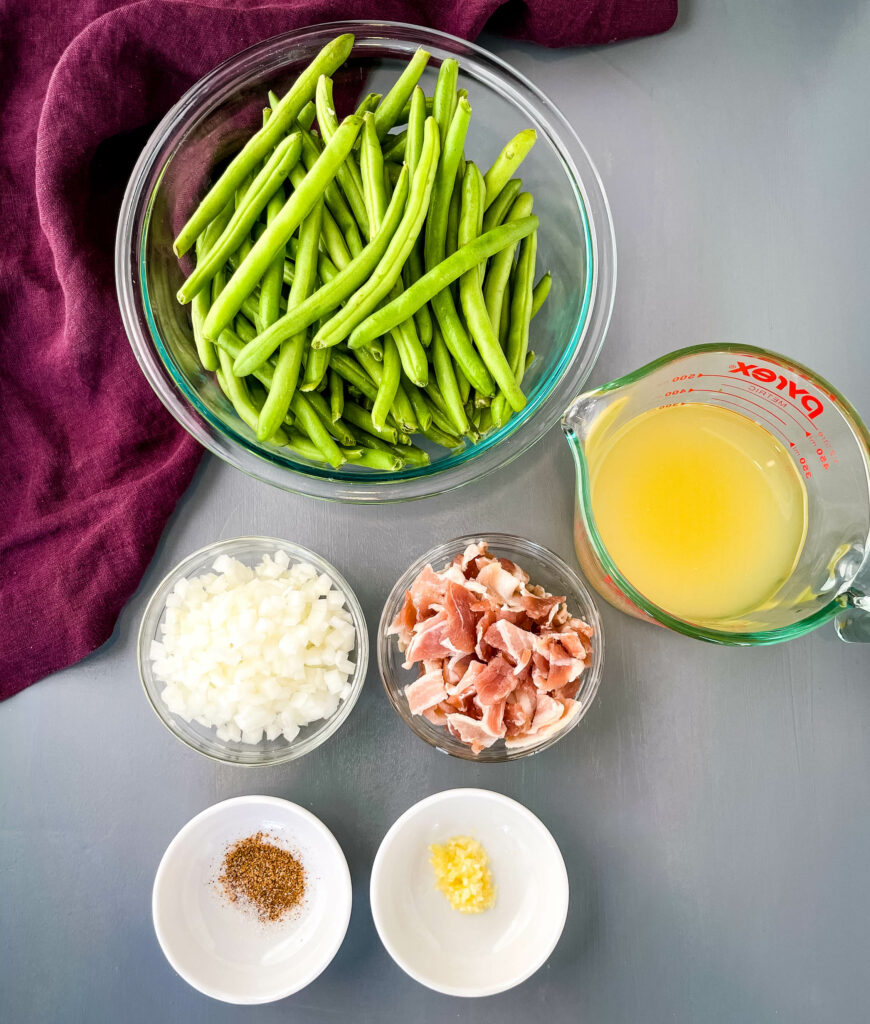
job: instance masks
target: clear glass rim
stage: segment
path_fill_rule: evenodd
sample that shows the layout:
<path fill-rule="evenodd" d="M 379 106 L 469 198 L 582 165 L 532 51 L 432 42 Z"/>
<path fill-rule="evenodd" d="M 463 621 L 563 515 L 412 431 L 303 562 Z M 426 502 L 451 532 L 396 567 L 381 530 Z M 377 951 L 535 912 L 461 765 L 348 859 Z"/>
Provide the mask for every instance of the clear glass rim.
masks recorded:
<path fill-rule="evenodd" d="M 436 749 L 451 756 L 477 763 L 502 763 L 537 754 L 558 742 L 579 725 L 596 698 L 602 677 L 605 652 L 605 642 L 601 618 L 595 600 L 581 577 L 558 555 L 547 547 L 517 535 L 491 532 L 478 532 L 457 537 L 435 546 L 420 556 L 400 575 L 385 601 L 379 621 L 376 647 L 379 675 L 392 707 L 407 726 L 421 739 Z M 579 597 L 582 606 L 579 612 L 594 630 L 592 662 L 584 672 L 577 699 L 582 701 L 580 710 L 568 724 L 540 743 L 518 748 L 487 748 L 478 755 L 451 737 L 443 728 L 433 727 L 429 730 L 425 721 L 411 714 L 401 693 L 401 683 L 393 678 L 387 659 L 396 642 L 395 636 L 387 636 L 387 631 L 411 582 L 426 564 L 442 563 L 477 540 L 485 540 L 496 554 L 507 548 L 517 548 L 562 576 L 571 584 L 574 598 Z"/>
<path fill-rule="evenodd" d="M 854 407 L 835 387 L 817 373 L 797 360 L 758 346 L 711 343 L 681 348 L 658 358 L 623 376 L 578 396 L 562 418 L 562 427 L 568 439 L 575 465 L 581 496 L 579 510 L 587 536 L 597 558 L 618 589 L 645 614 L 662 625 L 680 634 L 707 642 L 735 646 L 761 646 L 779 643 L 805 634 L 835 617 L 847 604 L 846 592 L 841 592 L 823 607 L 798 622 L 777 629 L 753 632 L 732 632 L 701 626 L 672 616 L 648 600 L 631 585 L 612 560 L 605 546 L 591 511 L 591 494 L 584 445 L 577 438 L 571 422 L 571 413 L 574 406 L 637 382 L 656 370 L 683 357 L 704 353 L 748 353 L 775 359 L 794 367 L 834 398 L 857 442 L 864 452 L 866 465 L 870 468 L 870 434 Z"/>
<path fill-rule="evenodd" d="M 174 737 L 196 752 L 217 762 L 244 768 L 270 766 L 289 762 L 311 752 L 332 737 L 349 716 L 359 697 L 367 675 L 369 654 L 368 630 L 364 614 L 358 598 L 342 574 L 323 557 L 302 546 L 280 538 L 250 535 L 213 542 L 192 552 L 165 574 L 150 596 L 142 614 L 137 635 L 137 666 L 141 683 L 151 707 L 161 722 Z M 193 566 L 223 554 L 231 554 L 244 545 L 264 545 L 287 551 L 297 561 L 308 561 L 321 571 L 327 573 L 344 596 L 353 619 L 356 632 L 356 645 L 352 654 L 355 659 L 355 668 L 351 681 L 351 692 L 334 713 L 323 725 L 315 725 L 317 734 L 291 742 L 267 752 L 259 752 L 253 747 L 247 759 L 224 756 L 199 744 L 175 725 L 176 716 L 163 703 L 147 681 L 152 677 L 149 663 L 148 647 L 156 634 L 150 631 L 146 636 L 146 628 L 157 610 L 155 625 L 159 623 L 168 593 L 177 580 L 188 574 Z"/>
<path fill-rule="evenodd" d="M 167 409 L 201 444 L 240 470 L 284 489 L 326 499 L 359 502 L 385 502 L 421 498 L 458 487 L 507 464 L 532 446 L 551 428 L 591 372 L 605 338 L 612 313 L 615 292 L 616 258 L 612 219 L 600 177 L 583 144 L 559 109 L 535 86 L 502 59 L 478 46 L 444 32 L 398 22 L 360 20 L 326 23 L 292 31 L 258 43 L 220 65 L 196 83 L 161 120 L 138 160 L 124 196 L 116 239 L 115 266 L 119 302 L 125 329 L 140 367 Z M 431 466 L 390 474 L 377 472 L 344 476 L 253 447 L 248 439 L 212 414 L 174 367 L 151 314 L 143 262 L 153 194 L 167 159 L 175 152 L 187 126 L 207 102 L 213 106 L 251 64 L 282 51 L 291 43 L 347 31 L 357 33 L 356 52 L 390 43 L 421 43 L 448 53 L 457 53 L 481 80 L 507 95 L 545 135 L 555 150 L 573 189 L 586 240 L 588 272 L 580 315 L 569 342 L 545 380 L 540 382 L 525 411 L 480 443 Z M 161 169 L 150 189 L 148 184 L 157 167 Z M 141 326 L 140 311 L 149 327 L 147 333 Z"/>

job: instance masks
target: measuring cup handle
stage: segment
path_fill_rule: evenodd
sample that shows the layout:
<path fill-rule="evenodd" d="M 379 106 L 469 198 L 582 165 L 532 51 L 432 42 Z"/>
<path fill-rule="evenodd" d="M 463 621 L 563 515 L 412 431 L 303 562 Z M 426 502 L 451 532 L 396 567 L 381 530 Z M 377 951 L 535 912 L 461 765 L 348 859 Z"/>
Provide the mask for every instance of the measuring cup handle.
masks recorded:
<path fill-rule="evenodd" d="M 853 643 L 870 643 L 870 553 L 862 566 L 845 595 L 847 603 L 843 610 L 835 617 L 835 627 L 838 635 L 843 641 Z"/>

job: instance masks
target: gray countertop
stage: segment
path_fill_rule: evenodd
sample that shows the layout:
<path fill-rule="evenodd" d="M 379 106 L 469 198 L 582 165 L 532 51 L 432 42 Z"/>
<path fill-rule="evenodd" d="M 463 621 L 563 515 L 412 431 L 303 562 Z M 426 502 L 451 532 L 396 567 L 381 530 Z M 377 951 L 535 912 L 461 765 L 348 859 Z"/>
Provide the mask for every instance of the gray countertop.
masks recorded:
<path fill-rule="evenodd" d="M 505 473 L 449 495 L 400 508 L 330 506 L 270 489 L 207 457 L 172 519 L 150 569 L 105 648 L 83 662 L 40 683 L 0 707 L 0 1017 L 10 1022 L 298 1021 L 408 1022 L 581 1021 L 585 1023 L 857 1024 L 867 1020 L 870 889 L 870 649 L 838 643 L 830 625 L 788 645 L 752 650 L 707 647 L 603 609 L 608 651 L 599 698 L 577 731 L 542 756 L 504 766 L 477 766 L 444 757 L 414 737 L 389 708 L 373 665 L 359 704 L 337 738 L 296 764 L 262 771 L 218 766 L 180 745 L 159 723 L 142 694 L 135 663 L 135 633 L 147 596 L 164 573 L 188 552 L 216 538 L 259 533 L 290 537 L 333 560 L 357 590 L 372 628 L 389 588 L 411 559 L 439 540 L 465 532 L 498 530 L 528 535 L 570 559 L 573 473 L 567 446 L 556 429 Z M 488 36 L 486 44 L 525 73 L 564 109 L 599 167 L 613 208 L 620 275 L 613 324 L 592 380 L 601 383 L 676 347 L 703 341 L 738 339 L 791 354 L 825 374 L 870 416 L 868 214 L 870 5 L 864 0 L 683 2 L 679 23 L 669 35 L 594 50 L 550 52 Z M 183 822 L 216 800 L 252 791 L 289 797 L 319 814 L 345 848 L 355 885 L 353 915 L 345 943 L 329 969 L 305 991 L 280 1004 L 244 1010 L 210 1001 L 176 978 L 156 943 L 150 917 L 150 888 L 161 853 Z M 564 936 L 544 969 L 511 993 L 479 1001 L 454 1000 L 421 988 L 396 967 L 378 942 L 367 901 L 368 874 L 377 845 L 392 821 L 413 802 L 442 788 L 484 786 L 520 799 L 544 820 L 564 850 L 572 903 Z"/>

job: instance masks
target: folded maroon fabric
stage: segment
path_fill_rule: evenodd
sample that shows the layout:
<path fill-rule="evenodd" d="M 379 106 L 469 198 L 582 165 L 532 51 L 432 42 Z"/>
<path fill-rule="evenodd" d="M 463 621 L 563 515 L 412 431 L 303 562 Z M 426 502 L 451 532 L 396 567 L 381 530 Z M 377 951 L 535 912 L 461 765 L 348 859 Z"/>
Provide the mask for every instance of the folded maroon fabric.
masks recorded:
<path fill-rule="evenodd" d="M 201 451 L 163 409 L 140 372 L 124 335 L 115 298 L 112 264 L 115 223 L 126 179 L 151 127 L 193 82 L 226 57 L 264 38 L 305 24 L 364 17 L 423 23 L 473 39 L 493 15 L 495 30 L 553 46 L 599 43 L 667 30 L 676 16 L 677 0 L 480 0 L 280 0 L 262 7 L 228 0 L 198 3 L 181 0 L 83 0 L 59 5 L 53 0 L 8 0 L 0 27 L 4 74 L 0 80 L 0 220 L 4 235 L 0 266 L 0 699 L 92 652 L 109 637 L 121 608 L 138 585 L 168 518 L 196 468 Z"/>

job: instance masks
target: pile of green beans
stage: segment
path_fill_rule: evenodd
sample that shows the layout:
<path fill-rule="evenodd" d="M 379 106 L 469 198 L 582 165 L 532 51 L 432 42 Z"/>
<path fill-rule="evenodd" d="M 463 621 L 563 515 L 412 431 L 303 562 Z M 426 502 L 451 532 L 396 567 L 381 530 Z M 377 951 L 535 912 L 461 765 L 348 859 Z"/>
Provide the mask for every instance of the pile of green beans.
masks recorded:
<path fill-rule="evenodd" d="M 472 111 L 466 90 L 458 89 L 458 63 L 451 58 L 441 62 L 433 97 L 426 97 L 418 84 L 431 55 L 419 48 L 387 94 L 368 94 L 352 114 L 339 121 L 334 107 L 332 77 L 351 53 L 353 36 L 345 33 L 324 47 L 281 99 L 270 92 L 261 127 L 229 162 L 174 240 L 177 257 L 193 251 L 196 263 L 176 293 L 180 304 L 189 304 L 197 357 L 258 440 L 289 448 L 304 459 L 337 468 L 347 463 L 384 473 L 427 465 L 431 456 L 414 441 L 420 438 L 447 449 L 475 443 L 524 407 L 523 377 L 535 355 L 529 349 L 529 324 L 551 290 L 549 272 L 535 284 L 538 220 L 515 172 L 535 142 L 535 131 L 526 129 L 511 139 L 485 173 L 464 154 Z"/>

